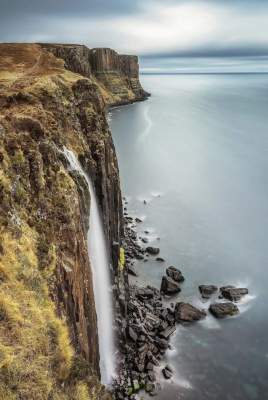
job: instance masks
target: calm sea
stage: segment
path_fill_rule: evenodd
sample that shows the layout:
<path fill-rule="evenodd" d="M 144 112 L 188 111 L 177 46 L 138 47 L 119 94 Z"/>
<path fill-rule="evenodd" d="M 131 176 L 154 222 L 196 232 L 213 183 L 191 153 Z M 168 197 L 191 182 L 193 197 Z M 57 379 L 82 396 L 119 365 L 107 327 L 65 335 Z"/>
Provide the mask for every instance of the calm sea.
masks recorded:
<path fill-rule="evenodd" d="M 176 371 L 173 381 L 168 384 L 161 380 L 163 388 L 158 399 L 212 400 L 268 400 L 268 74 L 217 74 L 211 75 L 143 75 L 142 80 L 143 87 L 153 94 L 149 101 L 115 109 L 110 114 L 110 122 L 119 162 L 123 193 L 127 197 L 129 214 L 141 217 L 145 221 L 138 226 L 141 238 L 145 236 L 144 230 L 148 230 L 151 244 L 159 246 L 166 263 L 148 262 L 138 262 L 135 267 L 139 274 L 138 282 L 154 284 L 159 289 L 162 276 L 167 266 L 174 265 L 183 271 L 186 279 L 181 292 L 174 300 L 188 301 L 203 308 L 208 308 L 209 302 L 203 303 L 198 292 L 198 284 L 235 285 L 249 288 L 250 294 L 239 304 L 240 316 L 219 321 L 209 315 L 204 321 L 188 326 L 179 326 L 172 340 L 173 349 L 167 354 L 167 360 Z"/>

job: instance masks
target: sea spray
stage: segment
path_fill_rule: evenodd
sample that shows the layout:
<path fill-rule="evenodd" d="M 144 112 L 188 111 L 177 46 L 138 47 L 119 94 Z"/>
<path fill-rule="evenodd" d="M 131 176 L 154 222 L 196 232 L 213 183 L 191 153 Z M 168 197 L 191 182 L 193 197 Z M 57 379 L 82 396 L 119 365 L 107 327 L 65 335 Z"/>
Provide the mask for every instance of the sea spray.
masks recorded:
<path fill-rule="evenodd" d="M 74 153 L 64 147 L 63 153 L 68 161 L 70 169 L 78 172 L 85 178 L 90 194 L 90 207 L 89 228 L 87 238 L 88 251 L 91 263 L 93 278 L 94 295 L 95 299 L 97 315 L 99 343 L 101 379 L 102 383 L 107 384 L 111 383 L 114 373 L 114 349 L 113 326 L 113 311 L 110 276 L 109 270 L 110 264 L 107 249 L 107 245 L 104 232 L 102 220 L 94 189 L 91 181 L 83 169 Z"/>

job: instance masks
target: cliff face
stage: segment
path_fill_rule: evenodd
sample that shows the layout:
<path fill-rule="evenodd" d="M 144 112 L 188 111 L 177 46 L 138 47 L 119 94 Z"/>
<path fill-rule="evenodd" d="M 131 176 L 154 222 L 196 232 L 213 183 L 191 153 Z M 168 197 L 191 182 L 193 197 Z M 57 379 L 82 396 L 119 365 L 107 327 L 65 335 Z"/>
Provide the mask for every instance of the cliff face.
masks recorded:
<path fill-rule="evenodd" d="M 97 80 L 100 89 L 107 105 L 116 105 L 125 104 L 146 99 L 149 95 L 142 87 L 139 80 L 139 66 L 137 57 L 130 55 L 121 55 L 109 48 L 103 48 L 89 49 L 85 46 L 77 45 L 60 45 L 42 44 L 43 47 L 58 57 L 62 58 L 65 62 L 66 68 L 72 71 L 83 75 L 89 78 Z"/>
<path fill-rule="evenodd" d="M 83 46 L 15 45 L 0 45 L 0 295 L 0 399 L 92 399 L 106 396 L 98 382 L 99 368 L 98 338 L 91 272 L 87 250 L 86 240 L 88 204 L 86 200 L 89 195 L 80 177 L 69 172 L 60 150 L 64 145 L 75 153 L 93 180 L 102 209 L 105 227 L 116 271 L 119 244 L 122 231 L 122 209 L 119 176 L 115 151 L 105 115 L 106 106 L 115 102 L 132 101 L 139 98 L 133 88 L 137 82 L 137 60 L 132 57 L 115 57 L 116 75 L 124 82 L 121 93 L 109 92 L 106 80 L 114 61 L 109 57 L 103 62 L 107 69 L 101 82 L 97 81 L 99 56 Z M 125 92 L 125 85 L 134 85 L 130 92 Z"/>

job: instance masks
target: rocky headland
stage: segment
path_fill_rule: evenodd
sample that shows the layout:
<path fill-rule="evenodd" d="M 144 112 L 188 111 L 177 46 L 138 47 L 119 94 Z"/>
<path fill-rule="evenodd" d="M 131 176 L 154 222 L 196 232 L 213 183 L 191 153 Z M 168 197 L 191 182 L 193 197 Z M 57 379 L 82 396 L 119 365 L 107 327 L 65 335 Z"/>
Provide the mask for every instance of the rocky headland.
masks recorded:
<path fill-rule="evenodd" d="M 0 399 L 46 400 L 133 399 L 141 388 L 153 396 L 160 390 L 157 376 L 160 372 L 165 379 L 170 380 L 174 374 L 172 366 L 163 363 L 165 353 L 170 347 L 170 339 L 179 324 L 188 324 L 206 318 L 208 313 L 218 318 L 235 315 L 239 312 L 237 302 L 248 293 L 247 289 L 230 286 L 200 285 L 199 289 L 205 310 L 182 301 L 178 295 L 183 289 L 184 274 L 175 266 L 167 266 L 159 287 L 141 286 L 130 283 L 129 275 L 136 276 L 135 261 L 147 261 L 150 257 L 159 263 L 165 263 L 159 247 L 150 246 L 146 237 L 138 241 L 135 225 L 143 223 L 138 217 L 128 215 L 126 205 L 122 201 L 118 165 L 111 133 L 107 122 L 106 113 L 109 107 L 145 100 L 149 95 L 140 85 L 138 60 L 136 56 L 120 55 L 111 49 L 91 49 L 81 45 L 53 44 L 0 44 L 0 51 L 0 326 Z M 93 183 L 100 207 L 111 265 L 112 285 L 115 315 L 116 343 L 118 348 L 117 371 L 113 387 L 107 388 L 101 384 L 99 345 L 99 336 L 105 332 L 98 332 L 91 266 L 87 243 L 87 233 L 89 228 L 90 194 L 84 180 L 74 171 L 70 171 L 63 149 L 72 151 Z"/>
<path fill-rule="evenodd" d="M 111 49 L 91 49 L 77 45 L 23 44 L 0 44 L 0 51 L 0 232 L 0 398 L 8 400 L 15 399 L 32 400 L 55 399 L 95 399 L 110 398 L 111 394 L 100 384 L 99 356 L 97 322 L 90 265 L 86 241 L 86 234 L 88 227 L 89 195 L 82 180 L 69 172 L 60 149 L 65 147 L 73 151 L 92 180 L 101 209 L 113 270 L 115 306 L 120 313 L 126 313 L 119 304 L 121 298 L 127 295 L 127 278 L 119 259 L 124 226 L 118 165 L 111 135 L 106 118 L 107 107 L 146 99 L 148 95 L 139 84 L 138 59 L 134 56 L 121 56 Z"/>

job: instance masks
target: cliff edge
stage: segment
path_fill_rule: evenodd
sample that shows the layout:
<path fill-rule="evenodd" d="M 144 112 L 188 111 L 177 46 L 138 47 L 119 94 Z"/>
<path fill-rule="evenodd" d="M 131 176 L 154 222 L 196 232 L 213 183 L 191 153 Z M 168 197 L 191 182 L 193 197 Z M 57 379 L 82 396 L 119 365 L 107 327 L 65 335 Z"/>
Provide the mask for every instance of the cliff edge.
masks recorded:
<path fill-rule="evenodd" d="M 90 49 L 85 46 L 81 45 L 41 44 L 42 47 L 51 52 L 56 56 L 64 60 L 66 68 L 73 72 L 78 73 L 88 78 L 97 79 L 99 87 L 107 105 L 111 106 L 127 104 L 133 102 L 144 100 L 151 95 L 142 88 L 139 78 L 139 65 L 137 56 L 129 55 L 121 55 L 109 48 L 98 48 Z"/>
<path fill-rule="evenodd" d="M 102 399 L 110 396 L 100 384 L 98 337 L 91 271 L 86 242 L 86 234 L 88 226 L 88 193 L 83 182 L 75 173 L 70 173 L 61 152 L 64 146 L 75 153 L 93 181 L 102 211 L 105 229 L 113 258 L 114 274 L 118 274 L 117 267 L 120 241 L 123 229 L 121 193 L 117 160 L 105 113 L 107 106 L 145 99 L 147 95 L 139 83 L 137 57 L 121 56 L 109 49 L 90 50 L 83 46 L 69 45 L 11 44 L 0 44 L 0 294 L 0 399 L 11 400 L 15 399 L 32 400 Z"/>

